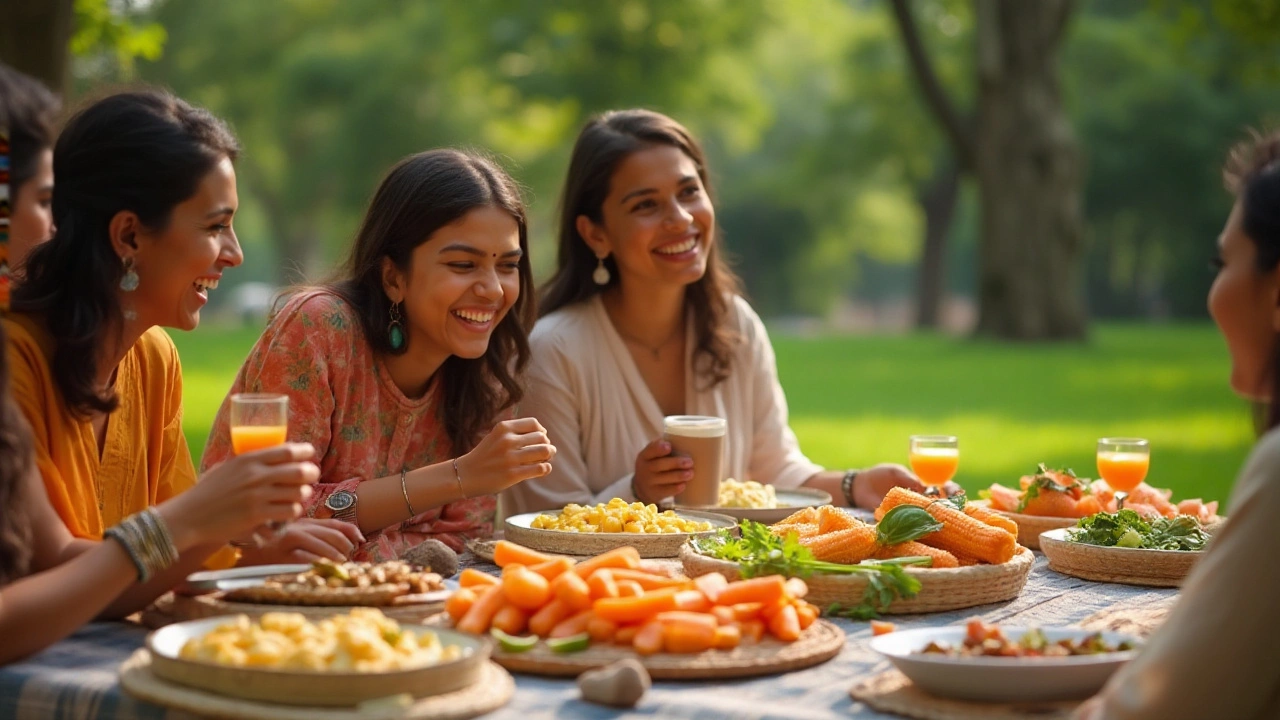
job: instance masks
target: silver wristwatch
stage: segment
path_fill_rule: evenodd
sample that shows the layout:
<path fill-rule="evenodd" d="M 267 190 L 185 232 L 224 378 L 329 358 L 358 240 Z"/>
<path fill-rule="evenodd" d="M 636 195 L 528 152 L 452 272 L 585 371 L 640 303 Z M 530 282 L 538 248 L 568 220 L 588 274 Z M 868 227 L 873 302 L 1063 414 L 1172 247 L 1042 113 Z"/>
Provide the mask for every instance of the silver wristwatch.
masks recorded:
<path fill-rule="evenodd" d="M 347 522 L 356 523 L 356 510 L 358 503 L 358 497 L 355 493 L 345 490 L 339 490 L 329 495 L 324 502 L 325 507 L 331 511 L 333 518 Z"/>

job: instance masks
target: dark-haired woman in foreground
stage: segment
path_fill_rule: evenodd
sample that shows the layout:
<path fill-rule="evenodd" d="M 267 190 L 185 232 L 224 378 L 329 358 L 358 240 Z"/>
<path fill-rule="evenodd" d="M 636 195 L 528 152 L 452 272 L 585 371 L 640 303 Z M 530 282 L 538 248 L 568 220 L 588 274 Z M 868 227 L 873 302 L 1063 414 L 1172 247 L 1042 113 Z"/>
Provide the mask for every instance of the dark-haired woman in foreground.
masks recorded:
<path fill-rule="evenodd" d="M 739 292 L 738 280 L 724 262 L 703 150 L 685 128 L 667 116 L 644 110 L 609 112 L 589 122 L 576 140 L 562 197 L 557 270 L 540 297 L 542 315 L 533 334 L 527 411 L 541 420 L 560 453 L 549 477 L 517 486 L 507 495 L 515 512 L 558 508 L 568 503 L 604 503 L 615 497 L 652 503 L 680 493 L 692 475 L 692 460 L 672 455 L 671 445 L 661 439 L 664 415 L 706 415 L 727 418 L 725 476 L 791 488 L 803 485 L 828 491 L 838 504 L 874 507 L 894 484 L 924 490 L 918 480 L 900 465 L 883 464 L 860 471 L 827 471 L 804 456 L 788 424 L 786 399 L 778 381 L 773 350 L 762 322 Z"/>
<path fill-rule="evenodd" d="M 345 266 L 336 281 L 299 292 L 277 313 L 238 373 L 231 392 L 286 392 L 290 399 L 289 437 L 316 446 L 322 475 L 307 513 L 358 526 L 368 539 L 352 556 L 359 560 L 387 560 L 434 537 L 460 553 L 467 538 L 492 535 L 497 494 L 513 484 L 547 474 L 555 451 L 536 419 L 509 419 L 523 391 L 516 375 L 528 361 L 527 329 L 534 315 L 525 213 L 516 185 L 496 164 L 475 154 L 436 149 L 410 157 L 392 169 L 375 194 Z M 206 468 L 230 456 L 229 399 L 218 412 L 203 461 Z"/>
<path fill-rule="evenodd" d="M 1185 583 L 1178 604 L 1140 654 L 1112 678 L 1102 694 L 1080 710 L 1077 717 L 1113 720 L 1198 720 L 1204 718 L 1260 720 L 1280 718 L 1280 628 L 1274 609 L 1280 589 L 1280 562 L 1276 562 L 1276 518 L 1280 516 L 1280 336 L 1280 131 L 1234 149 L 1224 174 L 1237 199 L 1217 243 L 1218 274 L 1208 297 L 1209 312 L 1225 338 L 1232 361 L 1231 386 L 1240 396 L 1270 402 L 1267 431 L 1257 442 L 1232 491 L 1229 519 Z"/>
<path fill-rule="evenodd" d="M 87 107 L 69 121 L 53 149 L 54 173 L 61 178 L 53 194 L 54 237 L 31 252 L 4 321 L 12 398 L 31 426 L 36 467 L 44 482 L 49 502 L 72 536 L 96 541 L 124 519 L 197 487 L 199 498 L 216 494 L 256 463 L 282 463 L 280 473 L 297 474 L 312 450 L 242 455 L 207 473 L 199 487 L 182 428 L 182 374 L 175 346 L 163 328 L 195 329 L 210 290 L 226 269 L 239 265 L 243 257 L 230 223 L 238 206 L 233 162 L 239 148 L 222 121 L 162 91 L 113 94 Z M 210 549 L 175 562 L 168 575 L 152 580 L 152 589 L 165 590 L 214 552 Z M 258 562 L 285 558 L 288 547 L 257 551 Z M 222 567 L 237 561 L 235 550 L 227 548 L 208 564 Z M 290 537 L 309 532 L 295 523 L 290 526 Z"/>

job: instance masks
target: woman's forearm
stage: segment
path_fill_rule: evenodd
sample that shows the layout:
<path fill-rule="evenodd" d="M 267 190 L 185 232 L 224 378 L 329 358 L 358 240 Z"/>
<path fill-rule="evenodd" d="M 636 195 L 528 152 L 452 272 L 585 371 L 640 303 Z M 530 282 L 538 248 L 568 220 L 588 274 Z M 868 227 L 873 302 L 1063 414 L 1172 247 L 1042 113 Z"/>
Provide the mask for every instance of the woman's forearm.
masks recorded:
<path fill-rule="evenodd" d="M 368 535 L 402 523 L 411 517 L 409 509 L 411 503 L 414 515 L 466 498 L 457 480 L 451 460 L 405 472 L 403 488 L 400 474 L 361 482 L 354 492 L 358 496 L 357 519 L 361 531 Z M 404 498 L 407 491 L 409 503 Z"/>
<path fill-rule="evenodd" d="M 840 507 L 847 507 L 848 503 L 843 491 L 842 483 L 845 473 L 841 471 L 822 471 L 811 476 L 803 483 L 804 487 L 825 491 L 831 495 L 833 505 Z"/>
<path fill-rule="evenodd" d="M 107 605 L 97 617 L 106 620 L 120 619 L 145 608 L 162 595 L 181 583 L 191 573 L 201 570 L 205 561 L 223 547 L 219 545 L 208 545 L 195 548 L 181 554 L 178 561 L 172 566 L 143 583 L 136 582 L 136 572 L 130 574 L 135 581 Z"/>

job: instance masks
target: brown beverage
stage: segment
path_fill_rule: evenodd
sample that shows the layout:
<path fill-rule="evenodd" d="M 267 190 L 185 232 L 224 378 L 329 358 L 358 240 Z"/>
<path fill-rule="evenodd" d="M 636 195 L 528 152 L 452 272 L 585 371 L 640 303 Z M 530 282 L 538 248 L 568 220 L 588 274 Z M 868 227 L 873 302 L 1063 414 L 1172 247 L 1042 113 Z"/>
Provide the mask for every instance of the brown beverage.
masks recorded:
<path fill-rule="evenodd" d="M 669 416 L 664 419 L 664 438 L 672 445 L 673 454 L 693 459 L 693 478 L 686 484 L 685 491 L 675 498 L 677 504 L 687 506 L 718 506 L 720 486 L 723 476 L 723 461 L 727 422 L 723 418 L 707 416 Z"/>

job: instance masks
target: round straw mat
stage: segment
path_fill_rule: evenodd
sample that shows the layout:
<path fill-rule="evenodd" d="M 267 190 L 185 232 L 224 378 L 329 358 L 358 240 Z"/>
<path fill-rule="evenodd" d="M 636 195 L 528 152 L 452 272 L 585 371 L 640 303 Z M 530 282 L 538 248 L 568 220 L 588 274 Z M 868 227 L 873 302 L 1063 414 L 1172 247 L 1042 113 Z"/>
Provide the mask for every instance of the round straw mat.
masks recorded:
<path fill-rule="evenodd" d="M 290 612 L 302 614 L 310 620 L 321 620 L 336 615 L 349 613 L 353 608 L 345 606 L 306 606 L 246 603 L 221 600 L 221 592 L 197 596 L 175 595 L 166 609 L 173 621 L 181 621 L 228 615 L 244 614 L 254 619 L 271 612 Z M 399 622 L 419 623 L 441 612 L 445 606 L 443 600 L 423 603 L 392 604 L 376 607 L 386 616 Z"/>
<path fill-rule="evenodd" d="M 1063 532 L 1051 532 L 1041 536 L 1041 548 L 1048 559 L 1050 569 L 1071 576 L 1093 581 L 1157 587 L 1179 587 L 1198 559 L 1203 556 L 1205 552 L 1173 551 L 1132 548 L 1104 547 L 1072 542 L 1062 539 Z"/>
<path fill-rule="evenodd" d="M 1080 702 L 1016 703 L 994 703 L 954 700 L 935 697 L 920 690 L 898 670 L 890 670 L 856 683 L 849 693 L 853 698 L 879 711 L 922 720 L 1067 720 Z"/>
<path fill-rule="evenodd" d="M 644 657 L 625 647 L 596 644 L 581 652 L 566 654 L 554 653 L 541 643 L 531 650 L 520 653 L 507 653 L 495 649 L 491 659 L 514 672 L 553 676 L 576 676 L 588 670 L 604 666 L 625 658 L 638 658 L 654 679 L 685 680 L 731 678 L 779 674 L 819 664 L 837 655 L 844 646 L 845 636 L 842 630 L 826 620 L 817 620 L 794 643 L 785 643 L 772 638 L 764 639 L 757 644 L 744 643 L 732 651 L 713 650 L 695 654 L 678 654 L 660 653 Z"/>
<path fill-rule="evenodd" d="M 594 556 L 622 546 L 633 546 L 643 558 L 673 558 L 677 556 L 680 548 L 689 538 L 713 535 L 723 529 L 737 527 L 737 521 L 733 518 L 713 513 L 685 510 L 678 510 L 677 515 L 685 519 L 705 521 L 711 523 L 711 529 L 692 533 L 580 533 L 530 528 L 527 524 L 539 513 L 529 513 L 505 519 L 504 539 L 540 552 L 588 556 Z"/>
<path fill-rule="evenodd" d="M 885 612 L 889 614 L 912 614 L 956 610 L 1009 600 L 1018 596 L 1025 584 L 1034 563 L 1034 554 L 1021 546 L 1012 559 L 1000 565 L 980 565 L 940 569 L 907 567 L 906 572 L 921 581 L 921 588 L 915 598 L 895 600 Z M 869 581 L 863 575 L 836 575 L 816 574 L 804 579 L 810 591 L 805 599 L 821 607 L 835 603 L 854 605 L 861 603 Z M 706 557 L 687 546 L 680 551 L 685 573 L 692 577 L 719 571 L 731 580 L 739 578 L 737 563 Z"/>
<path fill-rule="evenodd" d="M 1080 623 L 1081 627 L 1088 629 L 1122 633 L 1139 637 L 1145 639 L 1155 632 L 1166 620 L 1177 600 L 1177 595 L 1158 600 L 1142 607 L 1134 608 L 1108 608 L 1092 614 Z"/>
<path fill-rule="evenodd" d="M 406 707 L 387 707 L 319 708 L 286 706 L 227 697 L 161 680 L 150 669 L 151 658 L 147 650 L 139 649 L 120 667 L 120 682 L 127 692 L 142 700 L 208 717 L 243 720 L 461 720 L 480 716 L 504 706 L 514 693 L 514 682 L 507 672 L 492 662 L 487 663 L 481 680 L 468 688 L 455 692 L 416 700 Z"/>

